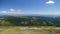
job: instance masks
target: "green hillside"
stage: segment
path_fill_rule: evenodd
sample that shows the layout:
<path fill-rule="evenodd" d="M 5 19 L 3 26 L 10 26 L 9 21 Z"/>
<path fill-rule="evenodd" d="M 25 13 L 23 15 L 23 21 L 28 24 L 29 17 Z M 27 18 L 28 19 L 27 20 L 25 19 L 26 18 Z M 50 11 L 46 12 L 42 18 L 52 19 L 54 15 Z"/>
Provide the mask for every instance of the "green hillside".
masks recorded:
<path fill-rule="evenodd" d="M 57 21 L 55 19 L 51 18 L 43 17 L 38 17 L 40 18 L 33 16 L 35 17 L 23 17 L 25 16 L 21 17 L 9 16 L 8 17 L 0 18 L 0 26 L 60 26 L 58 22 L 57 24 Z"/>

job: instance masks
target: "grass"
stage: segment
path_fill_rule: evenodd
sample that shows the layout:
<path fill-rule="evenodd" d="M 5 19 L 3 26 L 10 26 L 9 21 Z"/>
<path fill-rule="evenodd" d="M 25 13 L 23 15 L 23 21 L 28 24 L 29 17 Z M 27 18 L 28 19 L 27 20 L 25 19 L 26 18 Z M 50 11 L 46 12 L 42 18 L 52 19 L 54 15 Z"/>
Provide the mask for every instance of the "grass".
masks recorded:
<path fill-rule="evenodd" d="M 21 31 L 19 28 L 15 27 L 2 27 L 1 29 L 0 27 L 1 31 L 0 29 L 0 34 L 21 34 L 20 30 Z"/>
<path fill-rule="evenodd" d="M 60 29 L 54 29 L 54 27 L 51 27 L 48 29 L 43 28 L 45 29 L 28 29 L 31 28 L 35 28 L 33 27 L 24 27 L 12 26 L 8 26 L 10 27 L 6 26 L 8 27 L 2 26 L 0 28 L 0 34 L 23 34 L 25 30 L 36 32 L 40 32 L 42 34 L 48 34 L 46 33 L 51 34 L 55 34 L 53 33 L 58 34 L 60 34 Z M 20 29 L 22 28 L 28 28 L 26 29 Z M 46 26 L 46 28 L 47 28 L 47 27 Z"/>

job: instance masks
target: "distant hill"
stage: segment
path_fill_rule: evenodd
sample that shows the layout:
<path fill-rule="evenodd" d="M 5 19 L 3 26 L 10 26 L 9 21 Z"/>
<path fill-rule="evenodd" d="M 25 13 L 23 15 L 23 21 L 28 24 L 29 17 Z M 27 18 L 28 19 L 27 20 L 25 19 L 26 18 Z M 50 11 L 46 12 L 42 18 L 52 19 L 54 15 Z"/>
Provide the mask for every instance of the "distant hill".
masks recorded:
<path fill-rule="evenodd" d="M 60 17 L 53 17 L 55 18 L 51 17 L 41 16 L 0 16 L 0 26 L 60 26 Z M 1 19 L 2 18 L 4 19 Z"/>

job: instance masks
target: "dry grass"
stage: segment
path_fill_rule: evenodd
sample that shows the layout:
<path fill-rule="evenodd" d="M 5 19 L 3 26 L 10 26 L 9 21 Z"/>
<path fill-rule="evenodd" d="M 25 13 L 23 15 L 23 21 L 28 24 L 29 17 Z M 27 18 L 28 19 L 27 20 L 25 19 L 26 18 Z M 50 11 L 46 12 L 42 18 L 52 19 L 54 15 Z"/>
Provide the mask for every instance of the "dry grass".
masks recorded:
<path fill-rule="evenodd" d="M 42 34 L 60 34 L 60 29 L 48 28 L 50 29 L 29 29 L 27 28 L 34 28 L 32 27 L 26 27 L 27 29 L 21 29 L 22 28 L 26 28 L 24 27 L 0 27 L 0 34 L 25 34 L 23 33 L 27 34 L 26 33 L 27 32 L 31 32 L 30 31 L 33 32 L 40 32 Z M 25 30 L 27 30 L 29 31 L 27 31 Z M 24 30 L 25 31 L 26 31 L 25 33 Z M 30 33 L 28 33 L 28 34 L 29 34 Z"/>

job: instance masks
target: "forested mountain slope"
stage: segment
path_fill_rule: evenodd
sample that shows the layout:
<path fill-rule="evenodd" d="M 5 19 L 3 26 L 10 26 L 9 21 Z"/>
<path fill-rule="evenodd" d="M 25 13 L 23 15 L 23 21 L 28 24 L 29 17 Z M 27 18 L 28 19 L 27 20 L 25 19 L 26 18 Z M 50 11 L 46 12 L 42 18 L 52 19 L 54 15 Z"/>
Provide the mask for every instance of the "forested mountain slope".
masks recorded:
<path fill-rule="evenodd" d="M 60 26 L 60 20 L 59 22 L 60 18 L 60 17 L 55 17 L 57 18 L 50 17 L 38 16 L 20 16 L 22 17 L 18 16 L 20 17 L 12 16 L 6 16 L 8 17 L 0 18 L 0 26 Z"/>

